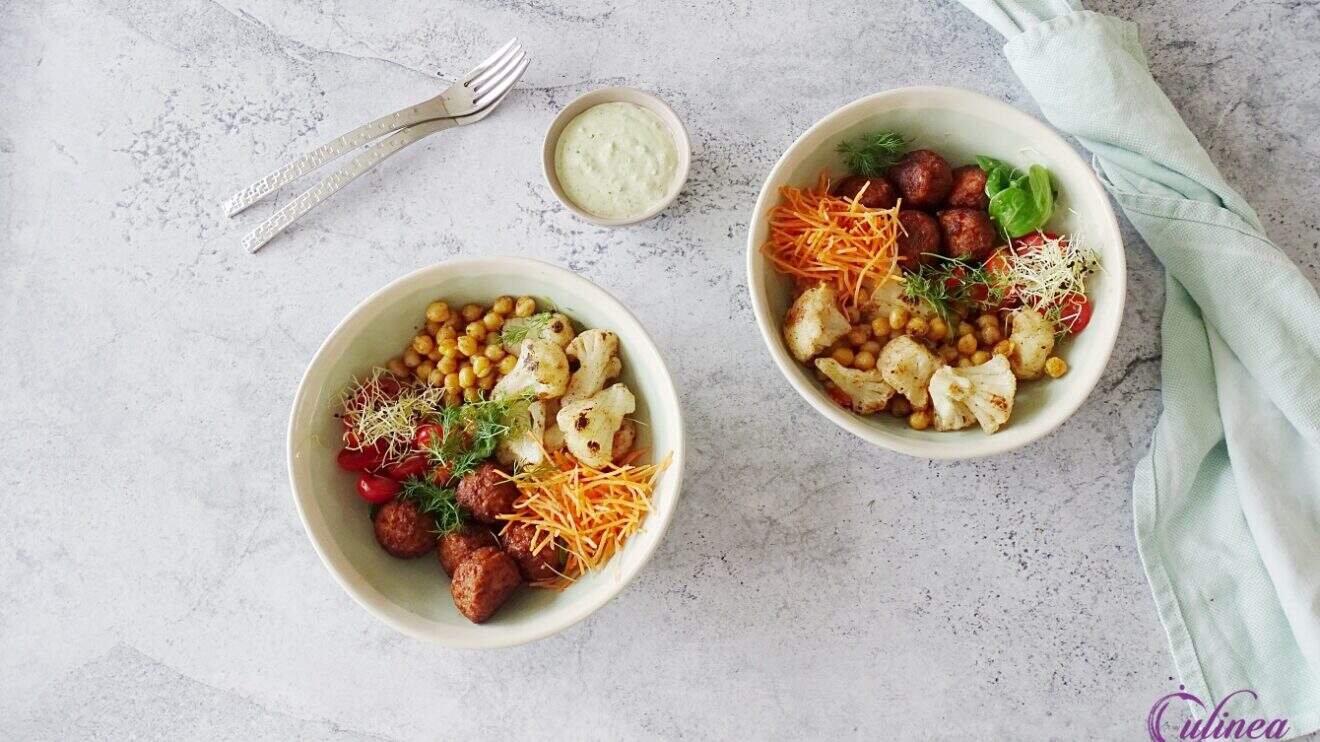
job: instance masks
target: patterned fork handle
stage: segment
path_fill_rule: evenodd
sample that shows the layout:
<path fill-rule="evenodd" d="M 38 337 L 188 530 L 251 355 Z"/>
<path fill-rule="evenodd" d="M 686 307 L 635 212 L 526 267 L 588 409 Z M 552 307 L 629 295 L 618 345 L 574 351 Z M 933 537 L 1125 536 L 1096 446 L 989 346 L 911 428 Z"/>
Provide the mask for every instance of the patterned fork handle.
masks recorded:
<path fill-rule="evenodd" d="M 355 157 L 346 165 L 297 197 L 265 220 L 244 238 L 243 244 L 249 253 L 255 253 L 271 239 L 318 204 L 385 159 L 405 147 L 435 132 L 460 125 L 455 119 L 446 118 L 422 123 L 402 129 L 367 149 Z"/>
<path fill-rule="evenodd" d="M 272 172 L 236 193 L 225 202 L 224 207 L 227 215 L 232 217 L 286 184 L 361 146 L 390 132 L 431 119 L 442 118 L 449 115 L 441 101 L 437 98 L 395 112 L 363 125 L 315 149 Z"/>

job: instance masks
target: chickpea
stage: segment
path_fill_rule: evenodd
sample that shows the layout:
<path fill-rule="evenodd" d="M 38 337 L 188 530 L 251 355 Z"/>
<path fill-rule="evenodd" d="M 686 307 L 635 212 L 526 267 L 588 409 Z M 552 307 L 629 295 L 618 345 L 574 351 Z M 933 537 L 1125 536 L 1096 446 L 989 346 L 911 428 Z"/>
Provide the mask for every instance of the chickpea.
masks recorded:
<path fill-rule="evenodd" d="M 501 375 L 506 375 L 512 372 L 517 363 L 517 357 L 512 355 L 507 355 L 499 362 L 499 371 Z"/>
<path fill-rule="evenodd" d="M 464 324 L 462 317 L 457 311 L 451 314 L 450 317 L 442 323 L 443 326 L 451 328 L 457 336 L 458 331 Z"/>
<path fill-rule="evenodd" d="M 974 365 L 969 357 L 963 356 L 958 359 L 957 366 L 959 368 L 968 368 Z"/>
<path fill-rule="evenodd" d="M 971 357 L 972 365 L 979 365 L 985 363 L 990 360 L 991 354 L 985 350 L 976 350 Z"/>
<path fill-rule="evenodd" d="M 449 325 L 443 325 L 435 332 L 437 343 L 443 342 L 445 339 L 452 340 L 456 339 L 458 336 L 457 328 Z"/>
<path fill-rule="evenodd" d="M 457 340 L 453 338 L 445 338 L 436 341 L 436 348 L 443 354 L 448 354 L 457 352 Z"/>
<path fill-rule="evenodd" d="M 938 316 L 929 320 L 929 328 L 926 334 L 929 339 L 937 342 L 944 339 L 948 334 L 948 326 L 944 320 Z"/>
<path fill-rule="evenodd" d="M 968 333 L 961 336 L 957 341 L 956 348 L 959 353 L 965 356 L 969 356 L 977 349 L 977 342 L 975 337 L 972 333 Z"/>
<path fill-rule="evenodd" d="M 860 346 L 868 340 L 871 334 L 871 329 L 869 325 L 863 324 L 855 325 L 848 335 L 848 340 L 851 345 L 856 346 Z"/>
<path fill-rule="evenodd" d="M 478 378 L 484 378 L 490 375 L 495 368 L 491 361 L 483 355 L 473 356 L 471 360 L 473 371 Z"/>
<path fill-rule="evenodd" d="M 533 315 L 536 311 L 536 304 L 535 300 L 528 296 L 517 297 L 515 304 L 514 313 L 516 317 L 524 318 Z"/>
<path fill-rule="evenodd" d="M 426 355 L 426 358 L 433 362 L 437 362 L 443 357 L 443 353 L 436 349 Z"/>
<path fill-rule="evenodd" d="M 912 407 L 910 403 L 906 398 L 896 394 L 890 401 L 889 406 L 889 411 L 896 417 L 907 417 L 912 411 Z"/>
<path fill-rule="evenodd" d="M 447 303 L 441 301 L 437 301 L 430 304 L 426 309 L 426 316 L 428 320 L 438 323 L 442 323 L 450 316 L 451 310 Z"/>
<path fill-rule="evenodd" d="M 514 299 L 506 294 L 497 298 L 492 305 L 492 311 L 502 316 L 506 317 L 514 311 Z"/>
<path fill-rule="evenodd" d="M 878 317 L 872 320 L 871 325 L 872 331 L 875 338 L 879 339 L 888 335 L 891 329 L 887 317 Z"/>
<path fill-rule="evenodd" d="M 474 387 L 476 383 L 476 376 L 472 366 L 465 363 L 460 368 L 458 372 L 459 383 L 461 387 L 466 388 Z"/>
<path fill-rule="evenodd" d="M 488 333 L 487 327 L 481 322 L 475 321 L 468 324 L 465 329 L 465 334 L 472 337 L 479 342 L 485 340 Z"/>
<path fill-rule="evenodd" d="M 402 357 L 396 357 L 388 362 L 387 367 L 390 372 L 398 376 L 407 376 L 410 371 L 409 367 L 404 363 Z"/>
<path fill-rule="evenodd" d="M 480 390 L 474 387 L 472 388 L 465 388 L 463 391 L 463 401 L 470 403 L 479 401 L 481 397 Z"/>
<path fill-rule="evenodd" d="M 468 323 L 473 322 L 481 318 L 485 312 L 483 308 L 479 305 L 471 302 L 470 304 L 464 305 L 460 313 L 463 321 Z"/>
<path fill-rule="evenodd" d="M 959 356 L 959 351 L 955 346 L 949 345 L 941 345 L 938 351 L 939 355 L 944 362 L 948 364 L 954 364 Z"/>
<path fill-rule="evenodd" d="M 461 386 L 459 376 L 457 372 L 452 372 L 445 375 L 444 380 L 444 385 L 447 392 L 451 394 L 455 394 L 459 393 Z"/>
<path fill-rule="evenodd" d="M 874 355 L 878 355 L 883 347 L 878 341 L 871 340 L 864 343 L 861 347 L 861 351 L 868 352 Z"/>
<path fill-rule="evenodd" d="M 422 363 L 414 369 L 414 373 L 417 379 L 424 381 L 430 376 L 431 372 L 435 370 L 435 367 L 429 360 Z"/>
<path fill-rule="evenodd" d="M 926 410 L 916 410 L 909 415 L 908 420 L 909 427 L 916 430 L 925 430 L 930 426 L 932 419 L 930 412 Z"/>
<path fill-rule="evenodd" d="M 908 311 L 900 307 L 892 309 L 889 315 L 888 320 L 889 327 L 894 331 L 900 331 L 907 325 L 909 317 Z"/>
<path fill-rule="evenodd" d="M 920 337 L 925 335 L 929 328 L 927 320 L 919 316 L 910 318 L 906 325 L 906 332 L 910 335 Z"/>
<path fill-rule="evenodd" d="M 1058 378 L 1064 375 L 1068 370 L 1068 364 L 1062 358 L 1055 356 L 1051 356 L 1046 361 L 1044 367 L 1046 374 L 1052 378 Z"/>
<path fill-rule="evenodd" d="M 485 377 L 479 378 L 478 383 L 478 388 L 484 391 L 490 391 L 495 385 L 498 379 L 497 375 L 493 374 L 490 374 Z"/>
<path fill-rule="evenodd" d="M 419 354 L 425 355 L 431 352 L 435 349 L 435 342 L 433 337 L 428 335 L 417 335 L 412 342 L 412 348 Z"/>
<path fill-rule="evenodd" d="M 995 344 L 992 353 L 995 355 L 1011 356 L 1015 348 L 1015 344 L 1012 340 L 1004 339 Z"/>
<path fill-rule="evenodd" d="M 437 364 L 437 369 L 447 374 L 456 372 L 459 366 L 458 355 L 456 351 L 453 353 L 444 355 Z"/>
<path fill-rule="evenodd" d="M 445 404 L 450 407 L 459 405 L 462 400 L 462 394 L 458 391 L 446 391 L 445 400 Z"/>
<path fill-rule="evenodd" d="M 506 357 L 507 353 L 501 345 L 497 344 L 489 344 L 485 348 L 482 354 L 492 362 L 498 362 L 502 360 Z"/>
<path fill-rule="evenodd" d="M 427 378 L 427 383 L 432 386 L 442 386 L 445 377 L 445 373 L 438 368 L 430 373 Z"/>
<path fill-rule="evenodd" d="M 477 339 L 469 335 L 464 335 L 456 340 L 456 349 L 461 356 L 471 356 L 477 353 L 478 345 Z"/>
<path fill-rule="evenodd" d="M 981 327 L 980 338 L 983 345 L 992 347 L 1004 338 L 1002 332 L 997 324 L 990 324 Z"/>
<path fill-rule="evenodd" d="M 492 311 L 485 314 L 481 321 L 485 328 L 491 332 L 497 331 L 502 327 L 504 320 L 503 316 Z"/>
<path fill-rule="evenodd" d="M 430 321 L 428 320 L 425 324 L 427 334 L 435 336 L 442 326 L 441 323 Z"/>
<path fill-rule="evenodd" d="M 405 366 L 409 368 L 416 368 L 422 361 L 422 356 L 410 347 L 404 354 L 402 359 Z"/>
<path fill-rule="evenodd" d="M 957 332 L 958 337 L 975 333 L 976 328 L 973 325 L 965 321 L 960 321 L 958 325 Z"/>
<path fill-rule="evenodd" d="M 987 313 L 978 316 L 975 321 L 978 327 L 983 328 L 993 325 L 998 326 L 999 322 L 997 316 Z"/>
<path fill-rule="evenodd" d="M 831 356 L 834 360 L 844 366 L 850 366 L 854 360 L 854 352 L 851 348 L 845 347 L 838 347 L 832 351 Z"/>
<path fill-rule="evenodd" d="M 856 353 L 853 359 L 853 367 L 859 370 L 866 371 L 874 369 L 876 364 L 876 357 L 874 353 L 866 350 L 862 350 Z"/>

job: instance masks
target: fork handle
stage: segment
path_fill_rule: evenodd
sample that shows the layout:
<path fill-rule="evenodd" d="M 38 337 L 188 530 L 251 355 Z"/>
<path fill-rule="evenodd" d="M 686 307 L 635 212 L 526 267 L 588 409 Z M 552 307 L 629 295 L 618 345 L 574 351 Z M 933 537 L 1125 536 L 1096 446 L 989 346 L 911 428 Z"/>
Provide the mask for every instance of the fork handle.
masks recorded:
<path fill-rule="evenodd" d="M 243 245 L 249 253 L 255 253 L 271 239 L 313 208 L 353 180 L 401 149 L 435 132 L 458 125 L 455 120 L 446 118 L 427 121 L 398 131 L 354 157 L 349 163 L 300 195 L 266 219 L 244 238 Z"/>
<path fill-rule="evenodd" d="M 394 131 L 426 120 L 444 117 L 448 114 L 438 97 L 381 117 L 344 134 L 270 173 L 234 194 L 224 204 L 225 213 L 231 217 L 239 213 L 279 188 L 368 142 Z"/>

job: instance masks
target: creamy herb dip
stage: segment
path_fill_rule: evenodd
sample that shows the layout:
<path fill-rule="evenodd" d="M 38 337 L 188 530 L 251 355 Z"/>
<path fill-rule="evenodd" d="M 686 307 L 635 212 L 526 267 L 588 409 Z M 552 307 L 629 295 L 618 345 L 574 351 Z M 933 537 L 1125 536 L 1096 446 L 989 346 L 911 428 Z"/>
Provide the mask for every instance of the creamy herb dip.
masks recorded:
<path fill-rule="evenodd" d="M 673 136 L 663 121 L 652 111 L 632 103 L 612 102 L 594 106 L 575 117 L 562 132 L 556 145 L 555 168 L 561 188 L 572 201 L 586 212 L 601 218 L 618 219 L 638 216 L 661 202 L 671 186 L 677 165 L 677 152 Z"/>

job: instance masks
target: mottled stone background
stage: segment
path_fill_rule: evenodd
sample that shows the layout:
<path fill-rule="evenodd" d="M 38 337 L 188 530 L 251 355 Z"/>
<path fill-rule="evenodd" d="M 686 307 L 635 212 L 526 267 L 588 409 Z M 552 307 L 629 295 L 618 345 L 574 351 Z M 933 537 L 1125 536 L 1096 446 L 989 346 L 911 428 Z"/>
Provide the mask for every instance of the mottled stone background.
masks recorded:
<path fill-rule="evenodd" d="M 1012 455 L 956 465 L 919 461 L 867 447 L 813 413 L 773 368 L 753 325 L 742 272 L 746 220 L 760 182 L 781 151 L 812 121 L 855 97 L 903 84 L 962 85 L 1037 111 L 1000 57 L 998 36 L 954 2 L 741 0 L 723 3 L 505 0 L 371 2 L 244 0 L 0 1 L 0 484 L 0 738 L 625 738 L 1142 739 L 1146 710 L 1177 682 L 1132 540 L 1129 483 L 1159 409 L 1160 266 L 1126 225 L 1131 278 L 1122 335 L 1101 384 L 1080 412 L 1051 437 Z M 666 353 L 688 415 L 691 452 L 682 507 L 657 557 L 623 594 L 580 626 L 534 645 L 483 654 L 444 650 L 396 635 L 351 602 L 324 570 L 303 534 L 288 491 L 282 455 L 286 415 L 301 371 L 328 330 L 363 296 L 402 273 L 449 257 L 517 252 L 564 263 L 627 299 Z M 1156 75 L 1234 184 L 1251 198 L 1277 242 L 1317 277 L 1320 233 L 1320 12 L 1314 2 L 1104 0 L 1092 6 L 1139 22 Z M 273 166 L 368 118 L 427 96 L 514 33 L 535 55 L 522 87 L 484 124 L 430 138 L 360 179 L 255 258 L 239 249 L 240 235 L 277 202 L 231 222 L 218 209 L 225 195 Z M 539 141 L 554 112 L 578 93 L 613 83 L 655 90 L 688 121 L 696 147 L 691 182 L 674 208 L 638 228 L 603 231 L 558 208 L 540 174 Z"/>

